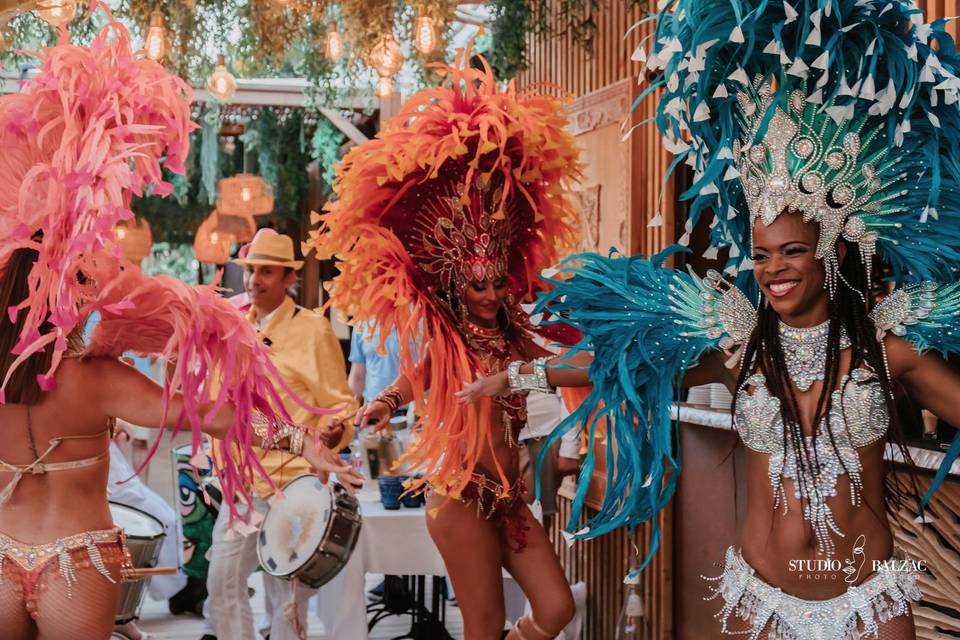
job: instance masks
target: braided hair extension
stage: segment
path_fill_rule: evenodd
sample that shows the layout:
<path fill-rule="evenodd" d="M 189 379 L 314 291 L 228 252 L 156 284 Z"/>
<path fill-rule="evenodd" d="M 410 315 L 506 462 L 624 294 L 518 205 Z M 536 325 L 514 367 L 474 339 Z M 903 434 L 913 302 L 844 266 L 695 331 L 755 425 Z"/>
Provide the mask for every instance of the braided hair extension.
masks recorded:
<path fill-rule="evenodd" d="M 919 492 L 912 461 L 906 445 L 893 397 L 893 385 L 885 365 L 882 347 L 876 336 L 876 330 L 869 315 L 872 302 L 860 253 L 855 244 L 847 243 L 846 255 L 840 266 L 840 280 L 835 295 L 828 303 L 829 332 L 823 384 L 818 397 L 813 422 L 815 435 L 817 427 L 824 421 L 831 446 L 838 452 L 832 426 L 826 418 L 833 408 L 833 391 L 837 390 L 842 379 L 840 341 L 842 327 L 849 338 L 851 354 L 850 371 L 864 365 L 876 374 L 884 396 L 889 422 L 887 440 L 897 447 L 911 468 L 912 487 L 906 490 L 892 473 L 885 473 L 885 508 L 888 514 L 900 508 L 907 497 L 918 498 Z M 743 388 L 748 378 L 755 373 L 761 373 L 765 378 L 769 393 L 779 399 L 781 416 L 785 427 L 783 435 L 785 448 L 790 446 L 795 453 L 800 472 L 796 480 L 801 496 L 817 490 L 806 481 L 821 471 L 815 448 L 810 456 L 805 446 L 796 391 L 789 376 L 779 334 L 779 317 L 764 299 L 758 310 L 757 325 L 745 347 L 736 389 Z M 840 461 L 849 477 L 849 471 L 842 457 L 838 455 Z M 873 507 L 865 502 L 872 512 Z"/>

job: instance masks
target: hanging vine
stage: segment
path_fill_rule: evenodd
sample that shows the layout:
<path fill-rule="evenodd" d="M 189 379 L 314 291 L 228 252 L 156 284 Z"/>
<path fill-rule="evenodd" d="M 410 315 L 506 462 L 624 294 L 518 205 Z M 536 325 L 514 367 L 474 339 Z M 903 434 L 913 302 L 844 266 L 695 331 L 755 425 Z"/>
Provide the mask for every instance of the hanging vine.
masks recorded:
<path fill-rule="evenodd" d="M 597 31 L 596 17 L 600 9 L 600 0 L 490 0 L 492 40 L 491 61 L 500 79 L 509 79 L 528 67 L 527 46 L 527 35 L 532 34 L 546 38 L 558 37 L 569 35 L 572 41 L 582 47 L 589 55 L 593 53 Z M 633 4 L 642 0 L 628 0 Z"/>

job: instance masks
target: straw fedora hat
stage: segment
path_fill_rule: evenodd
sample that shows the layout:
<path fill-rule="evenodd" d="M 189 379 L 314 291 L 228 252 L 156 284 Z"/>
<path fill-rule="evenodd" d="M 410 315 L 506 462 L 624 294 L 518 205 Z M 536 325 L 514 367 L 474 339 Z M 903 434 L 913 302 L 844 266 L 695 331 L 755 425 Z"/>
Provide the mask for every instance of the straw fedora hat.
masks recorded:
<path fill-rule="evenodd" d="M 252 265 L 272 265 L 291 268 L 298 271 L 303 265 L 303 261 L 294 259 L 294 252 L 293 241 L 289 236 L 278 233 L 270 229 L 262 229 L 256 234 L 251 242 L 247 247 L 246 256 L 236 258 L 234 262 L 243 266 Z"/>

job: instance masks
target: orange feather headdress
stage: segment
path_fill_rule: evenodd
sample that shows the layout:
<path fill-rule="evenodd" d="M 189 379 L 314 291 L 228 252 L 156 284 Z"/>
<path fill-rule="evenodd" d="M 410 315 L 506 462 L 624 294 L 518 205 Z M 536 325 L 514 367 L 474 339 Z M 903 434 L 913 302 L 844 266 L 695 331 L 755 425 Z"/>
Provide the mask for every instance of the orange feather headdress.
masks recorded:
<path fill-rule="evenodd" d="M 470 50 L 459 50 L 455 65 L 441 67 L 447 82 L 412 96 L 374 139 L 349 151 L 338 169 L 333 196 L 303 249 L 316 249 L 320 258 L 339 257 L 341 274 L 330 285 L 331 304 L 352 317 L 355 323 L 370 321 L 398 330 L 403 371 L 410 378 L 422 420 L 419 438 L 405 458 L 424 475 L 423 482 L 458 496 L 484 447 L 493 445 L 488 425 L 490 403 L 462 407 L 453 394 L 476 376 L 476 363 L 465 342 L 452 307 L 468 282 L 507 277 L 512 300 L 528 298 L 536 288 L 540 270 L 554 264 L 574 238 L 577 216 L 569 193 L 582 172 L 575 143 L 565 128 L 568 120 L 560 99 L 535 91 L 517 92 L 512 83 L 501 93 L 488 64 L 480 57 L 481 69 L 469 67 Z"/>

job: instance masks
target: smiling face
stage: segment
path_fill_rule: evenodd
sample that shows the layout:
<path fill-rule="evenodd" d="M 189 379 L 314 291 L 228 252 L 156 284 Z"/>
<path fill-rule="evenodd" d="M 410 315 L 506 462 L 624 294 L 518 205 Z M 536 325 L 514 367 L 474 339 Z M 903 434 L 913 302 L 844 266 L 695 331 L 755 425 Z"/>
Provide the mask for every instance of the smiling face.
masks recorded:
<path fill-rule="evenodd" d="M 828 319 L 828 295 L 825 289 L 825 273 L 824 262 L 814 257 L 819 235 L 819 225 L 812 222 L 803 222 L 802 215 L 792 212 L 779 215 L 768 227 L 758 217 L 753 224 L 753 272 L 763 294 L 771 306 L 785 323 L 799 327 L 814 326 Z"/>
<path fill-rule="evenodd" d="M 268 314 L 280 306 L 287 294 L 287 290 L 296 282 L 296 272 L 292 269 L 276 265 L 246 265 L 244 283 L 251 302 L 259 314 L 264 315 Z"/>
<path fill-rule="evenodd" d="M 501 277 L 491 281 L 475 281 L 470 283 L 465 287 L 463 296 L 469 320 L 481 326 L 490 327 L 495 327 L 497 323 L 497 315 L 507 295 L 507 278 Z"/>

